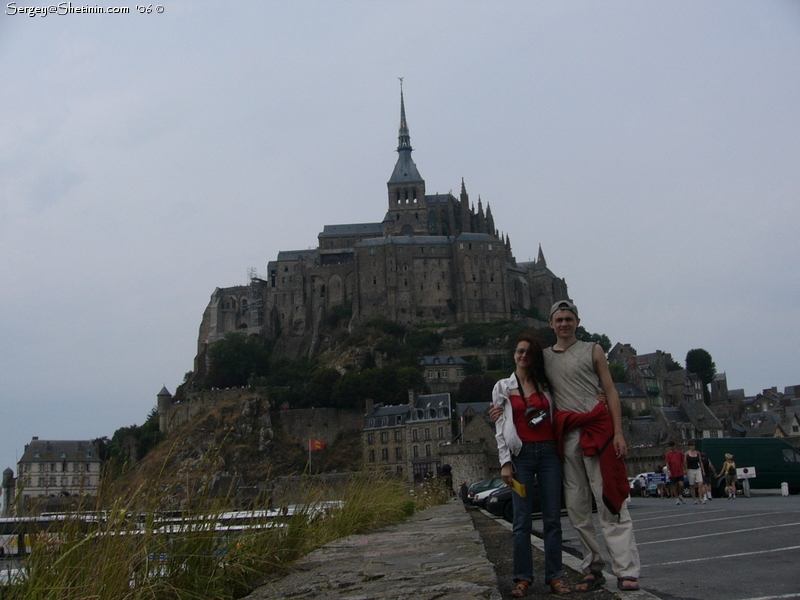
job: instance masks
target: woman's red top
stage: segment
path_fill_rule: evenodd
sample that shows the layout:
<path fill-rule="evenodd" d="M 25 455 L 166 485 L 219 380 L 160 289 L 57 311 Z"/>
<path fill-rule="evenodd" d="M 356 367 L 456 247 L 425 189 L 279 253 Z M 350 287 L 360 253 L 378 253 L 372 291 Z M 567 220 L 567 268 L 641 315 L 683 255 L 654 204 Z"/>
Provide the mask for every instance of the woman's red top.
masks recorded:
<path fill-rule="evenodd" d="M 552 427 L 552 420 L 550 417 L 550 409 L 549 402 L 546 396 L 537 392 L 533 392 L 528 396 L 524 398 L 520 395 L 514 394 L 510 396 L 513 419 L 517 433 L 521 441 L 528 442 L 548 441 L 555 440 Z M 534 407 L 543 411 L 549 415 L 545 420 L 533 428 L 529 427 L 525 415 L 525 411 L 530 407 Z"/>

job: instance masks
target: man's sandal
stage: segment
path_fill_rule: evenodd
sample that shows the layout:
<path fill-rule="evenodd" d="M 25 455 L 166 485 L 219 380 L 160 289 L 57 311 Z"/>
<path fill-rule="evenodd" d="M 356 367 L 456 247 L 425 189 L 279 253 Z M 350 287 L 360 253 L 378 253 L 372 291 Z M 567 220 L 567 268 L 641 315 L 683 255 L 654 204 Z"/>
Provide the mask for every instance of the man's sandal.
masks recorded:
<path fill-rule="evenodd" d="M 627 576 L 625 577 L 621 577 L 617 579 L 617 586 L 619 590 L 624 591 L 638 591 L 640 588 L 638 583 L 638 579 L 634 577 Z M 624 584 L 628 583 L 628 585 Z"/>
<path fill-rule="evenodd" d="M 532 584 L 526 580 L 521 580 L 515 583 L 517 584 L 511 590 L 510 594 L 515 597 L 521 597 L 526 595 L 529 587 Z"/>
<path fill-rule="evenodd" d="M 572 592 L 572 589 L 565 585 L 561 579 L 554 579 L 550 581 L 549 585 L 551 589 L 551 594 L 558 595 L 564 595 Z"/>
<path fill-rule="evenodd" d="M 602 571 L 590 570 L 577 585 L 573 587 L 573 591 L 584 593 L 592 591 L 601 586 L 606 581 Z M 586 586 L 582 589 L 577 586 Z"/>

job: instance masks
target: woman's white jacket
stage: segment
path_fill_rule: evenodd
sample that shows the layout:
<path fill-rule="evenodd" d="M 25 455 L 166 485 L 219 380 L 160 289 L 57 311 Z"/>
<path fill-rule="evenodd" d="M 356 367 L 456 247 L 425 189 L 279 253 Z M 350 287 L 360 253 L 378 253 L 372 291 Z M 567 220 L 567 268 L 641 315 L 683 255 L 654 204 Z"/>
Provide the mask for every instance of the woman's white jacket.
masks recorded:
<path fill-rule="evenodd" d="M 513 373 L 510 377 L 499 380 L 495 385 L 492 394 L 492 405 L 503 408 L 503 413 L 496 422 L 496 438 L 499 454 L 499 461 L 501 466 L 511 461 L 511 455 L 518 455 L 522 447 L 522 442 L 519 437 L 513 420 L 511 403 L 509 397 L 511 390 L 518 389 L 517 377 Z M 552 423 L 553 411 L 553 402 L 549 392 L 543 392 L 548 401 L 550 408 L 550 418 Z"/>

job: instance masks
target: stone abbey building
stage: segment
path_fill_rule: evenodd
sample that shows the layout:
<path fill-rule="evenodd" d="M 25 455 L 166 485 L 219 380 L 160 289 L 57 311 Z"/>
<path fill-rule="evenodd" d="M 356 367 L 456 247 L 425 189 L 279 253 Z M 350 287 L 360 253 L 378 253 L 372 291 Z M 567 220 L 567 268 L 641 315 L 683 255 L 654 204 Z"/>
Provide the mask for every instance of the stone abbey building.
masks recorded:
<path fill-rule="evenodd" d="M 329 315 L 339 306 L 354 325 L 376 315 L 403 324 L 484 322 L 520 318 L 533 308 L 545 317 L 553 301 L 568 298 L 567 284 L 548 269 L 540 246 L 537 261 L 518 264 L 513 255 L 509 238 L 498 232 L 488 203 L 485 212 L 480 198 L 475 210 L 462 179 L 460 194 L 426 194 L 426 184 L 412 158 L 412 149 L 401 87 L 398 158 L 387 184 L 386 212 L 381 222 L 325 225 L 315 249 L 279 252 L 276 260 L 268 262 L 266 279 L 251 276 L 249 285 L 215 289 L 205 311 L 200 329 L 195 374 L 204 371 L 206 350 L 214 342 L 233 330 L 269 338 L 280 335 L 279 350 L 288 357 L 314 352 Z"/>

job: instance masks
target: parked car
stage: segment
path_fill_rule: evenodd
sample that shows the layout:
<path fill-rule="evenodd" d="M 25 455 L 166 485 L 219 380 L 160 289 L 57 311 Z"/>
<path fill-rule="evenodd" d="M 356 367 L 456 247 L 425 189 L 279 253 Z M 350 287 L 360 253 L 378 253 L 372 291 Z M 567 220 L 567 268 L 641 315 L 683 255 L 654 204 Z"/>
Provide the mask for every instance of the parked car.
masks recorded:
<path fill-rule="evenodd" d="M 469 486 L 468 490 L 466 503 L 472 504 L 474 499 L 477 494 L 486 490 L 493 490 L 499 487 L 503 484 L 501 476 L 487 479 L 476 482 Z"/>
<path fill-rule="evenodd" d="M 513 511 L 512 492 L 511 488 L 507 486 L 493 490 L 486 499 L 485 504 L 486 510 L 496 516 L 501 517 L 510 523 L 513 523 Z M 532 503 L 532 512 L 534 519 L 541 517 L 541 502 L 538 485 L 534 485 L 529 492 L 533 494 Z M 561 516 L 567 516 L 564 500 L 562 495 L 562 505 Z"/>
<path fill-rule="evenodd" d="M 477 493 L 474 497 L 472 501 L 473 505 L 480 507 L 485 508 L 487 499 L 494 493 L 501 489 L 506 488 L 510 489 L 506 484 L 501 482 L 501 484 L 498 488 L 488 489 L 482 491 Z"/>

